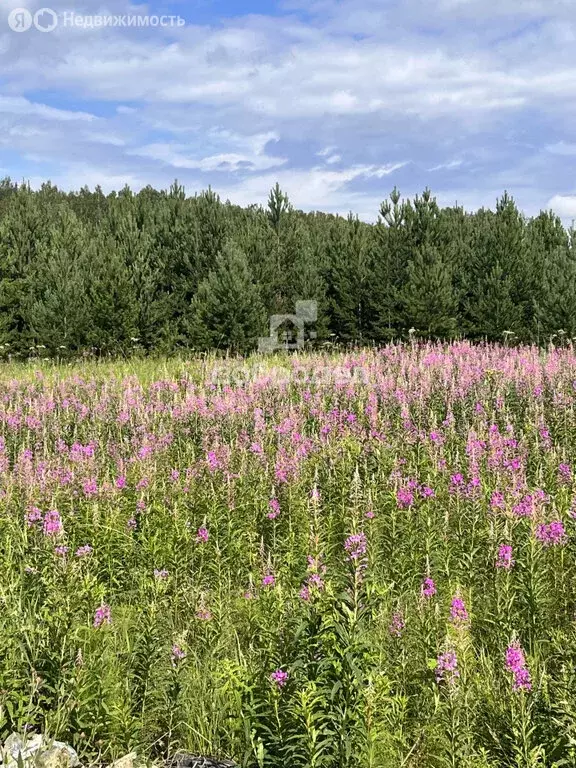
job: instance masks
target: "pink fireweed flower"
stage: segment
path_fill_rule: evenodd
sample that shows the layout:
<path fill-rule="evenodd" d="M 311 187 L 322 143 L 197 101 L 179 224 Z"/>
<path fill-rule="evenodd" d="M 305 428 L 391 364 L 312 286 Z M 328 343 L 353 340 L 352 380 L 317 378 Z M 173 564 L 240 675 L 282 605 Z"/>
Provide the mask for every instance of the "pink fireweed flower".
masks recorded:
<path fill-rule="evenodd" d="M 304 601 L 308 602 L 311 598 L 311 594 L 309 589 L 307 586 L 303 586 L 300 591 L 299 593 L 299 597 Z"/>
<path fill-rule="evenodd" d="M 186 658 L 186 654 L 179 645 L 175 644 L 172 646 L 171 657 L 173 666 L 177 666 L 178 662 L 182 661 Z"/>
<path fill-rule="evenodd" d="M 289 676 L 288 673 L 280 669 L 276 669 L 270 676 L 272 682 L 276 684 L 279 689 L 283 688 L 286 684 Z"/>
<path fill-rule="evenodd" d="M 396 494 L 396 499 L 398 508 L 403 509 L 409 508 L 413 504 L 414 498 L 414 494 L 409 489 L 405 488 L 400 488 Z"/>
<path fill-rule="evenodd" d="M 196 612 L 196 618 L 203 621 L 210 621 L 212 618 L 212 614 L 209 609 L 203 608 L 199 608 Z"/>
<path fill-rule="evenodd" d="M 121 475 L 116 478 L 115 483 L 116 488 L 120 490 L 121 490 L 127 487 L 127 482 L 126 477 Z"/>
<path fill-rule="evenodd" d="M 130 531 L 135 530 L 137 527 L 137 523 L 136 519 L 132 518 L 127 521 L 127 529 Z"/>
<path fill-rule="evenodd" d="M 269 506 L 271 510 L 267 515 L 268 519 L 274 520 L 280 513 L 280 504 L 277 498 L 272 498 L 269 502 Z"/>
<path fill-rule="evenodd" d="M 513 690 L 516 692 L 532 690 L 531 676 L 526 664 L 524 653 L 517 641 L 509 645 L 506 651 L 506 666 L 513 676 Z"/>
<path fill-rule="evenodd" d="M 75 553 L 75 556 L 79 558 L 87 556 L 91 554 L 93 550 L 93 549 L 90 545 L 86 544 L 78 548 Z"/>
<path fill-rule="evenodd" d="M 512 558 L 512 545 L 503 544 L 499 547 L 497 559 L 495 566 L 498 568 L 501 568 L 507 570 L 511 569 L 514 566 L 515 562 Z"/>
<path fill-rule="evenodd" d="M 37 522 L 42 521 L 42 513 L 40 509 L 36 507 L 31 507 L 26 516 L 27 527 L 32 527 Z"/>
<path fill-rule="evenodd" d="M 572 481 L 572 471 L 570 465 L 565 463 L 561 463 L 558 468 L 558 479 L 560 483 L 566 484 L 570 484 Z"/>
<path fill-rule="evenodd" d="M 375 515 L 376 514 L 372 511 L 374 510 L 369 510 L 365 513 L 365 517 L 370 520 L 374 519 Z"/>
<path fill-rule="evenodd" d="M 421 586 L 421 593 L 422 597 L 428 599 L 434 596 L 437 591 L 435 583 L 432 578 L 428 577 L 429 578 L 425 578 Z"/>
<path fill-rule="evenodd" d="M 267 587 L 271 587 L 275 586 L 275 578 L 273 574 L 269 572 L 263 577 L 262 582 L 262 586 Z"/>
<path fill-rule="evenodd" d="M 430 487 L 426 486 L 422 486 L 420 490 L 420 493 L 423 498 L 433 498 L 435 495 L 435 490 Z"/>
<path fill-rule="evenodd" d="M 104 624 L 111 624 L 111 610 L 110 606 L 106 604 L 102 604 L 96 611 L 94 617 L 93 624 L 94 628 L 98 628 Z"/>
<path fill-rule="evenodd" d="M 206 461 L 211 472 L 215 472 L 217 469 L 221 468 L 222 465 L 215 452 L 213 451 L 209 451 L 206 457 Z"/>
<path fill-rule="evenodd" d="M 63 532 L 63 526 L 59 512 L 55 510 L 51 510 L 46 513 L 44 518 L 43 531 L 45 536 L 56 536 Z"/>
<path fill-rule="evenodd" d="M 396 637 L 401 637 L 405 628 L 405 621 L 401 612 L 400 611 L 393 613 L 389 629 L 391 634 Z"/>
<path fill-rule="evenodd" d="M 461 597 L 455 595 L 452 600 L 450 611 L 450 619 L 454 625 L 463 625 L 469 621 L 469 616 L 464 602 Z"/>
<path fill-rule="evenodd" d="M 63 557 L 68 553 L 69 549 L 69 547 L 64 545 L 56 546 L 54 551 L 57 556 Z"/>
<path fill-rule="evenodd" d="M 449 685 L 454 685 L 460 674 L 458 669 L 457 658 L 456 654 L 454 650 L 447 650 L 447 651 L 438 655 L 436 666 L 436 683 L 446 682 Z"/>
<path fill-rule="evenodd" d="M 537 539 L 545 546 L 551 546 L 564 544 L 567 540 L 567 538 L 564 526 L 562 522 L 558 520 L 547 524 L 542 524 L 538 525 L 535 534 Z"/>
<path fill-rule="evenodd" d="M 512 507 L 513 513 L 519 517 L 531 517 L 534 511 L 534 497 L 530 494 L 525 494 L 519 502 Z"/>
<path fill-rule="evenodd" d="M 366 554 L 367 550 L 367 543 L 366 534 L 362 533 L 350 535 L 344 543 L 344 547 L 349 556 L 349 560 L 357 560 Z"/>
<path fill-rule="evenodd" d="M 84 494 L 87 497 L 95 495 L 98 493 L 98 487 L 96 479 L 90 478 L 83 482 L 82 486 Z"/>
<path fill-rule="evenodd" d="M 491 497 L 490 504 L 493 509 L 501 509 L 505 507 L 505 501 L 504 494 L 499 491 L 494 491 Z"/>
<path fill-rule="evenodd" d="M 209 539 L 209 531 L 203 526 L 198 529 L 196 539 L 196 543 L 207 543 Z"/>

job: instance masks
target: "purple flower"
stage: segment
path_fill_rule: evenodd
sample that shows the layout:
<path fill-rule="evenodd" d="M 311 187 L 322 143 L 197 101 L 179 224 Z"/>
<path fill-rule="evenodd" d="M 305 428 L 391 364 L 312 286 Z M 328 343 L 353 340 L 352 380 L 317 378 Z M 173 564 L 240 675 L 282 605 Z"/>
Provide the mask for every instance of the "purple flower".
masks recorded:
<path fill-rule="evenodd" d="M 289 676 L 288 673 L 280 669 L 277 669 L 272 673 L 270 677 L 272 681 L 279 689 L 283 688 L 286 684 Z"/>
<path fill-rule="evenodd" d="M 499 548 L 498 553 L 498 557 L 495 565 L 497 568 L 501 568 L 507 570 L 511 569 L 516 562 L 512 559 L 512 545 L 502 544 Z"/>
<path fill-rule="evenodd" d="M 269 506 L 271 510 L 267 515 L 268 518 L 272 520 L 276 518 L 280 513 L 280 504 L 277 498 L 272 498 L 269 502 Z"/>
<path fill-rule="evenodd" d="M 172 647 L 171 657 L 172 659 L 172 666 L 176 666 L 178 662 L 184 660 L 186 657 L 186 653 L 181 649 L 182 648 L 175 643 Z"/>
<path fill-rule="evenodd" d="M 92 553 L 93 549 L 90 545 L 86 544 L 78 548 L 75 553 L 76 557 L 80 557 L 78 558 L 84 557 Z"/>
<path fill-rule="evenodd" d="M 262 585 L 266 587 L 273 587 L 275 584 L 275 578 L 273 574 L 269 572 L 263 577 L 262 581 Z"/>
<path fill-rule="evenodd" d="M 428 599 L 435 595 L 437 591 L 435 583 L 432 578 L 428 577 L 429 578 L 425 578 L 421 586 L 421 593 L 422 597 Z"/>
<path fill-rule="evenodd" d="M 572 472 L 571 467 L 567 464 L 561 463 L 558 468 L 558 478 L 560 483 L 566 484 L 570 484 L 572 481 Z"/>
<path fill-rule="evenodd" d="M 364 533 L 349 535 L 344 544 L 345 550 L 348 552 L 350 560 L 356 560 L 366 554 L 367 548 L 367 540 Z"/>
<path fill-rule="evenodd" d="M 447 650 L 447 651 L 438 655 L 436 666 L 436 683 L 446 682 L 449 685 L 453 685 L 460 674 L 458 669 L 457 658 L 456 654 L 454 650 Z"/>
<path fill-rule="evenodd" d="M 467 623 L 469 620 L 469 616 L 464 601 L 458 596 L 454 596 L 452 600 L 450 612 L 450 618 L 453 623 L 457 625 L 461 625 Z"/>
<path fill-rule="evenodd" d="M 59 512 L 55 510 L 51 510 L 45 514 L 43 528 L 44 535 L 52 537 L 52 536 L 56 536 L 62 532 L 63 526 Z"/>
<path fill-rule="evenodd" d="M 69 549 L 69 547 L 64 545 L 56 546 L 54 551 L 56 555 L 63 557 L 68 553 Z"/>
<path fill-rule="evenodd" d="M 550 546 L 564 544 L 567 539 L 566 533 L 562 522 L 558 520 L 547 524 L 541 524 L 537 526 L 536 533 L 536 538 L 543 543 L 544 546 Z"/>
<path fill-rule="evenodd" d="M 524 653 L 518 642 L 514 641 L 506 650 L 506 667 L 513 675 L 513 690 L 516 692 L 532 690 L 531 676 L 526 664 Z"/>
<path fill-rule="evenodd" d="M 36 507 L 31 507 L 29 511 L 26 516 L 26 520 L 28 527 L 32 527 L 36 522 L 40 522 L 42 519 L 42 513 L 40 509 Z"/>
<path fill-rule="evenodd" d="M 97 628 L 104 624 L 111 624 L 111 610 L 110 606 L 106 604 L 102 604 L 96 611 L 94 617 L 93 626 Z"/>
<path fill-rule="evenodd" d="M 199 543 L 207 543 L 209 539 L 209 533 L 207 529 L 203 526 L 198 529 L 196 538 L 196 542 Z"/>
<path fill-rule="evenodd" d="M 83 491 L 86 496 L 92 496 L 98 494 L 98 487 L 96 479 L 90 478 L 83 482 Z"/>
<path fill-rule="evenodd" d="M 490 504 L 493 509 L 501 509 L 505 507 L 505 501 L 504 494 L 499 491 L 494 491 L 492 494 Z"/>
<path fill-rule="evenodd" d="M 396 637 L 401 637 L 405 628 L 405 621 L 401 612 L 397 610 L 392 616 L 391 622 L 389 626 L 389 630 L 392 635 Z"/>
<path fill-rule="evenodd" d="M 408 508 L 412 505 L 414 500 L 414 496 L 412 492 L 408 489 L 404 488 L 400 488 L 397 492 L 396 496 L 397 504 L 400 509 L 404 509 Z"/>
<path fill-rule="evenodd" d="M 169 574 L 169 572 L 165 569 L 154 569 L 154 575 L 157 580 L 164 580 L 168 578 Z"/>

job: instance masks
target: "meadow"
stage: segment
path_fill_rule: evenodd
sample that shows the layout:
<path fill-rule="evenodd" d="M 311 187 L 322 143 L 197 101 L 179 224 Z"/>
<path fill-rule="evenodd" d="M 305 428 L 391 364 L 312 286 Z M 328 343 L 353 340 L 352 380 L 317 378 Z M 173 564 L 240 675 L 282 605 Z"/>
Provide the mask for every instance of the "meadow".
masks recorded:
<path fill-rule="evenodd" d="M 76 747 L 84 763 L 109 762 L 132 749 L 154 760 L 179 750 L 227 757 L 248 768 L 343 768 L 576 766 L 576 353 L 571 349 L 459 344 L 406 344 L 343 354 L 315 352 L 266 358 L 138 361 L 60 365 L 41 362 L 3 366 L 0 384 L 0 739 L 15 731 L 43 731 Z"/>

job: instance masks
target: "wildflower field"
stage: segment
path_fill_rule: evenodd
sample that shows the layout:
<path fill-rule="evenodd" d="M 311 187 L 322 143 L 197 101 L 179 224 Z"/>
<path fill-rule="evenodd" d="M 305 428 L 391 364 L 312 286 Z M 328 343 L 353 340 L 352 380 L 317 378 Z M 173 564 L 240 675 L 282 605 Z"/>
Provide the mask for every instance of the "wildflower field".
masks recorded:
<path fill-rule="evenodd" d="M 58 366 L 39 364 L 4 366 L 0 379 L 0 739 L 15 731 L 44 731 L 75 746 L 84 762 L 108 762 L 132 749 L 156 759 L 179 750 L 228 757 L 249 768 L 328 768 L 426 766 L 576 766 L 576 356 L 572 349 L 509 348 L 458 343 L 448 346 L 415 344 L 339 355 L 315 353 L 243 360 L 145 361 Z"/>

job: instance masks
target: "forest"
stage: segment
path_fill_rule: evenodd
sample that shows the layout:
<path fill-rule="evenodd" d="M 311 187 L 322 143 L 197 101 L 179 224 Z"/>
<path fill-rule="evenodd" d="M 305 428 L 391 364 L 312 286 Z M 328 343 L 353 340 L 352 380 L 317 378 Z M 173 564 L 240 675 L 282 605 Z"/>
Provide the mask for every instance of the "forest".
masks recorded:
<path fill-rule="evenodd" d="M 272 313 L 293 312 L 295 300 L 316 300 L 319 310 L 315 345 L 377 345 L 414 336 L 429 340 L 471 339 L 514 343 L 562 343 L 576 336 L 576 235 L 550 210 L 528 219 L 506 192 L 496 201 L 495 210 L 465 211 L 461 206 L 441 207 L 429 189 L 409 200 L 395 188 L 384 201 L 371 224 L 355 217 L 296 210 L 278 184 L 271 191 L 267 205 L 243 208 L 221 200 L 212 189 L 189 197 L 178 181 L 162 192 L 149 186 L 136 193 L 127 188 L 106 195 L 99 187 L 66 193 L 48 182 L 37 191 L 6 178 L 0 184 L 0 355 L 5 358 L 89 355 L 166 354 L 220 349 L 242 354 L 255 348 Z"/>

